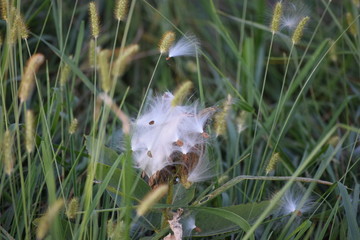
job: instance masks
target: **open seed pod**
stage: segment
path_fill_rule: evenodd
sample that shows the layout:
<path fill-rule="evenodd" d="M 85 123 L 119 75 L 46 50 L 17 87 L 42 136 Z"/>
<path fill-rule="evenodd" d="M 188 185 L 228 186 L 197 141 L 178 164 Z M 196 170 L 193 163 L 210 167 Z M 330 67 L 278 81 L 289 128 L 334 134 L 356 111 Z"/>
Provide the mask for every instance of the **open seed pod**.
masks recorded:
<path fill-rule="evenodd" d="M 172 105 L 172 101 L 174 97 L 171 93 L 167 92 L 163 96 L 150 99 L 147 108 L 144 112 L 133 124 L 131 144 L 135 163 L 137 167 L 144 171 L 145 175 L 149 178 L 148 183 L 153 189 L 160 184 L 178 180 L 186 187 L 190 186 L 192 182 L 205 180 L 204 176 L 198 176 L 208 171 L 204 171 L 198 167 L 209 167 L 208 161 L 205 157 L 205 149 L 209 136 L 204 130 L 206 124 L 215 111 L 215 108 L 208 108 L 198 111 L 198 104 L 186 105 Z"/>

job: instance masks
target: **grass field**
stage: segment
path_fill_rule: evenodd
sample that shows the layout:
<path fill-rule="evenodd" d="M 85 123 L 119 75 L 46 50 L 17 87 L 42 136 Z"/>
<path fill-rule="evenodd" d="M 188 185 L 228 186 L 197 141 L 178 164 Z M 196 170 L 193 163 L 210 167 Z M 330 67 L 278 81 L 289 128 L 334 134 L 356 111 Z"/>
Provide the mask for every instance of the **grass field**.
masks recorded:
<path fill-rule="evenodd" d="M 50 0 L 1 0 L 0 47 L 0 239 L 300 239 L 360 239 L 359 180 L 360 138 L 360 2 L 356 0 L 281 1 L 193 0 L 72 1 Z"/>

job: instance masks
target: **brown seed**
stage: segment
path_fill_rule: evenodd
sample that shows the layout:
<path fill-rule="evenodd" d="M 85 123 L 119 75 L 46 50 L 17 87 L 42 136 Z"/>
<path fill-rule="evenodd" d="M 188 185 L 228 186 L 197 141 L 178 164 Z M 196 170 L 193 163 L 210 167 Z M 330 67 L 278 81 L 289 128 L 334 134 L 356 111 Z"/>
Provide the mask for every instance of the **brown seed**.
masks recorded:
<path fill-rule="evenodd" d="M 153 120 L 149 122 L 149 125 L 154 125 L 155 121 Z"/>
<path fill-rule="evenodd" d="M 177 146 L 181 147 L 185 144 L 180 140 L 177 140 L 176 143 Z"/>
<path fill-rule="evenodd" d="M 166 184 L 173 178 L 176 171 L 176 168 L 173 166 L 168 166 L 164 168 L 156 172 L 156 173 L 149 177 L 148 183 L 151 188 L 154 189 L 158 187 L 158 186 L 162 184 Z"/>
<path fill-rule="evenodd" d="M 198 227 L 196 227 L 195 226 L 194 231 L 199 232 L 203 231 Z"/>
<path fill-rule="evenodd" d="M 153 157 L 151 151 L 148 151 L 147 153 L 148 157 L 152 158 Z"/>
<path fill-rule="evenodd" d="M 209 138 L 209 134 L 205 132 L 203 132 L 202 135 L 204 138 Z"/>

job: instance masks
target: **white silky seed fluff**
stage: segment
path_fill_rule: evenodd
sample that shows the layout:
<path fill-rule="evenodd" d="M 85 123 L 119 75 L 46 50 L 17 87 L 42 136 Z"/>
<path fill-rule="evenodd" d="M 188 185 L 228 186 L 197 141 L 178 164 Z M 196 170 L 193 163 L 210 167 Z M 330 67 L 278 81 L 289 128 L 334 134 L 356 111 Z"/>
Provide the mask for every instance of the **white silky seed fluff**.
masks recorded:
<path fill-rule="evenodd" d="M 149 178 L 158 171 L 169 165 L 176 164 L 170 161 L 171 154 L 178 151 L 184 154 L 191 152 L 195 152 L 199 154 L 199 161 L 198 166 L 193 169 L 194 174 L 189 174 L 193 180 L 203 180 L 202 176 L 196 176 L 196 173 L 204 173 L 199 167 L 209 165 L 208 161 L 196 146 L 204 145 L 207 140 L 202 134 L 205 123 L 211 115 L 211 113 L 200 114 L 197 104 L 182 106 L 171 106 L 171 102 L 174 97 L 169 91 L 162 96 L 155 97 L 150 99 L 144 112 L 133 124 L 132 128 L 131 147 L 133 151 L 133 155 L 136 166 L 145 172 Z M 182 144 L 176 144 L 177 141 Z"/>

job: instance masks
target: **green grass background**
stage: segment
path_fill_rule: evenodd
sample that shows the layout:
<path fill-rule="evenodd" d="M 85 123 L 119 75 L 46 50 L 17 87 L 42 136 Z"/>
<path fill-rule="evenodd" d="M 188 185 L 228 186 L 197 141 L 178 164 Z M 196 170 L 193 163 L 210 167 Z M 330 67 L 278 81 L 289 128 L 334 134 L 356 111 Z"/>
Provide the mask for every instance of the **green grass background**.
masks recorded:
<path fill-rule="evenodd" d="M 88 1 L 23 0 L 19 1 L 1 1 L 13 5 L 22 13 L 30 32 L 28 39 L 9 44 L 6 40 L 12 28 L 6 21 L 0 19 L 0 31 L 3 40 L 0 49 L 0 141 L 3 142 L 5 130 L 10 130 L 14 136 L 13 152 L 15 161 L 13 173 L 9 176 L 3 172 L 5 156 L 1 153 L 0 170 L 0 239 L 35 239 L 39 220 L 57 198 L 67 202 L 74 197 L 79 198 L 80 206 L 75 220 L 67 219 L 64 209 L 58 213 L 49 227 L 48 239 L 107 239 L 108 220 L 123 221 L 120 239 L 160 239 L 170 232 L 166 225 L 157 225 L 163 208 L 175 211 L 180 206 L 190 213 L 198 211 L 218 217 L 219 222 L 235 224 L 230 230 L 218 229 L 202 239 L 359 239 L 359 179 L 360 67 L 359 8 L 356 1 L 347 0 L 329 1 L 304 1 L 310 20 L 299 43 L 292 48 L 291 31 L 284 30 L 273 35 L 269 27 L 275 2 L 270 1 L 202 0 L 197 1 L 185 0 L 135 0 L 131 1 L 127 20 L 119 23 L 113 17 L 115 1 L 96 1 L 101 23 L 101 31 L 95 45 L 102 50 L 137 43 L 141 49 L 133 58 L 124 75 L 116 80 L 116 86 L 110 93 L 114 101 L 130 118 L 136 118 L 153 74 L 149 94 L 159 94 L 173 90 L 186 80 L 191 80 L 194 86 L 189 103 L 198 99 L 203 107 L 215 106 L 220 108 L 229 95 L 234 99 L 227 119 L 226 134 L 216 138 L 211 123 L 207 127 L 212 136 L 208 146 L 208 156 L 214 165 L 213 178 L 197 185 L 183 194 L 190 200 L 172 204 L 158 203 L 148 216 L 137 218 L 135 212 L 136 207 L 149 189 L 143 185 L 139 171 L 133 168 L 127 137 L 118 137 L 123 124 L 104 104 L 97 122 L 93 116 L 97 95 L 101 92 L 98 71 L 90 67 L 88 59 L 91 36 L 88 13 Z M 201 49 L 197 57 L 181 57 L 167 61 L 163 55 L 159 60 L 158 43 L 163 33 L 170 30 L 174 31 L 179 39 L 184 33 L 192 33 L 200 39 Z M 310 197 L 317 207 L 300 218 L 295 215 L 287 222 L 270 214 L 284 193 L 296 186 L 304 191 L 304 201 Z M 18 90 L 27 59 L 36 52 L 44 54 L 46 60 L 36 75 L 36 87 L 31 99 L 20 106 Z M 34 153 L 28 154 L 24 147 L 25 109 L 32 109 L 36 117 L 36 146 Z M 265 169 L 274 152 L 280 153 L 281 158 L 270 178 L 260 179 L 255 177 L 266 176 Z M 59 87 L 61 69 L 66 65 L 70 66 L 71 74 L 65 87 Z M 294 177 L 304 177 L 331 182 L 331 186 L 314 183 L 299 183 Z M 73 118 L 78 118 L 79 123 L 75 135 L 67 133 Z M 244 218 L 246 205 L 255 211 L 253 218 Z M 205 224 L 208 219 L 199 217 L 198 225 Z M 279 176 L 290 176 L 286 181 L 277 181 Z M 353 21 L 347 21 L 346 13 L 352 13 Z M 246 128 L 238 132 L 239 124 Z M 350 28 L 355 28 L 356 35 L 351 33 Z M 121 143 L 126 148 L 120 153 Z"/>

